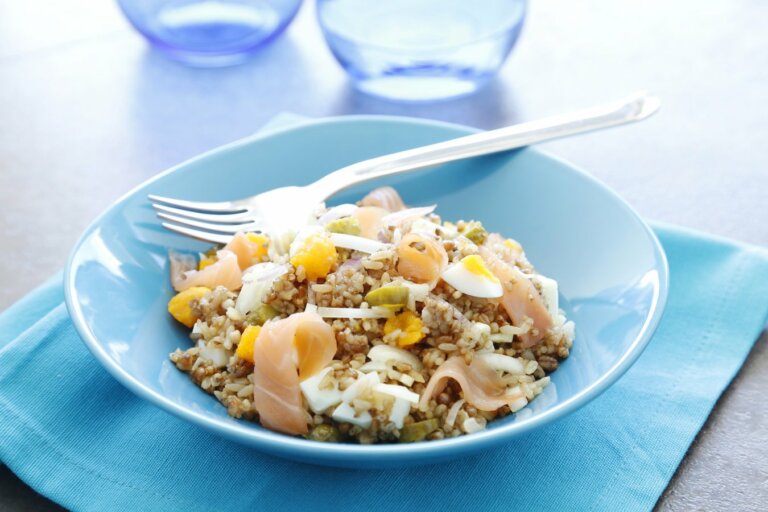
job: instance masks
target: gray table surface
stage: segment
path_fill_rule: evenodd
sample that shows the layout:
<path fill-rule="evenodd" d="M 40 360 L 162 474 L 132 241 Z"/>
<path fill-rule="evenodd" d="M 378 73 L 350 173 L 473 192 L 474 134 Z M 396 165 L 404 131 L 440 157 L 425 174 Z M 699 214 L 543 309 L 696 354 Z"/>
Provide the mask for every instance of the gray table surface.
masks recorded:
<path fill-rule="evenodd" d="M 353 114 L 393 114 L 426 117 L 491 128 L 597 103 L 646 87 L 663 97 L 663 111 L 641 124 L 545 145 L 546 149 L 585 168 L 624 196 L 640 213 L 650 219 L 685 226 L 755 244 L 768 245 L 768 30 L 768 2 L 695 0 L 628 2 L 598 0 L 534 2 L 520 44 L 497 78 L 482 94 L 460 100 L 425 106 L 395 105 L 355 92 L 326 49 L 314 22 L 312 5 L 308 3 L 285 35 L 243 66 L 223 69 L 189 69 L 158 56 L 126 25 L 113 3 L 94 0 L 0 0 L 0 239 L 1 311 L 62 266 L 68 251 L 85 225 L 120 195 L 160 171 L 198 153 L 252 133 L 277 112 L 288 111 L 314 116 Z M 768 405 L 763 391 L 768 388 L 768 336 L 764 335 L 757 343 L 744 368 L 718 404 L 656 508 L 663 510 L 759 510 L 768 502 Z M 2 467 L 0 471 L 0 510 L 58 509 Z"/>

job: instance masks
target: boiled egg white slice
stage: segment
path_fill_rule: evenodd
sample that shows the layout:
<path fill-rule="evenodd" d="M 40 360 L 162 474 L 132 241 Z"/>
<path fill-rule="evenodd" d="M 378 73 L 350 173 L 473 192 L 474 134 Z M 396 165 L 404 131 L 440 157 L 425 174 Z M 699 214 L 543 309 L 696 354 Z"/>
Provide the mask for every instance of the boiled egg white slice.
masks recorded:
<path fill-rule="evenodd" d="M 479 255 L 471 255 L 463 258 L 458 262 L 448 267 L 441 275 L 442 279 L 460 292 L 473 297 L 484 298 L 497 298 L 503 296 L 503 289 L 501 283 L 497 277 L 488 269 L 483 260 Z"/>
<path fill-rule="evenodd" d="M 328 367 L 300 383 L 300 388 L 309 406 L 313 412 L 320 414 L 330 407 L 340 403 L 342 400 L 342 393 L 338 388 L 338 383 L 335 383 L 333 388 L 320 388 L 321 383 L 325 377 L 333 368 Z"/>
<path fill-rule="evenodd" d="M 364 428 L 369 428 L 372 422 L 372 417 L 368 411 L 357 415 L 355 410 L 350 404 L 343 402 L 332 412 L 332 418 L 337 421 L 349 423 Z"/>

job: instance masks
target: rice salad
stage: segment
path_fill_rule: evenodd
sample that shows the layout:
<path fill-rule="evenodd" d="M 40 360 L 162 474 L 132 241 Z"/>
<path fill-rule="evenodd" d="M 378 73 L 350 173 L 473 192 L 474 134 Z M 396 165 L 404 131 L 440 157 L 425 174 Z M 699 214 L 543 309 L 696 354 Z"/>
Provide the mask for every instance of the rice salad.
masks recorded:
<path fill-rule="evenodd" d="M 435 206 L 407 208 L 395 190 L 388 187 L 374 190 L 359 202 L 327 208 L 321 204 L 304 225 L 262 233 L 237 233 L 228 244 L 196 256 L 171 253 L 171 281 L 177 293 L 168 303 L 169 314 L 191 331 L 192 346 L 169 354 L 174 364 L 206 392 L 216 397 L 233 417 L 254 421 L 271 430 L 319 441 L 371 443 L 408 442 L 443 439 L 481 431 L 492 420 L 521 410 L 551 382 L 548 376 L 570 352 L 575 328 L 559 308 L 557 282 L 536 272 L 517 241 L 485 230 L 479 221 L 444 222 L 435 212 Z"/>

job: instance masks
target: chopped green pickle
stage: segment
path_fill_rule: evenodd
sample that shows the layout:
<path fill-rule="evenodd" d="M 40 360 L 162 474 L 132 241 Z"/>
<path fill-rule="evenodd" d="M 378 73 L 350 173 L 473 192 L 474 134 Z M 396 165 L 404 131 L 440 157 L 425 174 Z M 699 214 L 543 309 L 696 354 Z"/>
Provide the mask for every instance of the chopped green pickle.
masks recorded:
<path fill-rule="evenodd" d="M 476 221 L 472 221 L 467 224 L 461 234 L 474 243 L 478 245 L 483 243 L 488 234 L 480 222 Z"/>
<path fill-rule="evenodd" d="M 257 325 L 261 326 L 269 320 L 278 316 L 279 316 L 279 312 L 271 306 L 264 304 L 262 304 L 254 310 L 248 313 L 245 318 L 245 322 L 251 325 Z"/>
<path fill-rule="evenodd" d="M 361 234 L 361 230 L 359 222 L 356 218 L 350 217 L 346 217 L 331 221 L 325 226 L 327 231 L 334 233 L 353 235 L 357 236 Z"/>
<path fill-rule="evenodd" d="M 339 430 L 334 426 L 327 424 L 321 424 L 314 427 L 307 436 L 307 439 L 322 442 L 338 442 L 342 439 Z"/>
<path fill-rule="evenodd" d="M 411 442 L 422 441 L 430 434 L 439 428 L 438 420 L 433 418 L 434 419 L 429 419 L 403 426 L 400 430 L 400 436 L 399 441 L 404 443 Z"/>
<path fill-rule="evenodd" d="M 386 286 L 370 291 L 365 297 L 365 301 L 371 306 L 375 306 L 384 307 L 392 309 L 398 309 L 404 307 L 408 303 L 409 289 L 404 286 L 392 285 L 394 286 Z"/>

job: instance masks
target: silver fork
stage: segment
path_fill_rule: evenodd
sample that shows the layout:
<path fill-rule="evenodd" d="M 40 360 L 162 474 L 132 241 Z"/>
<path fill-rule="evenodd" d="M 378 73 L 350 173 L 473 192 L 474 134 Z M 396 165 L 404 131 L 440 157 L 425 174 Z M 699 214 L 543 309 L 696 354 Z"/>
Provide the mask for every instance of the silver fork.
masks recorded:
<path fill-rule="evenodd" d="M 287 224 L 306 219 L 316 205 L 342 190 L 359 183 L 391 175 L 422 169 L 457 160 L 509 150 L 540 142 L 641 120 L 648 117 L 658 110 L 661 101 L 655 96 L 644 93 L 638 93 L 623 100 L 582 110 L 474 134 L 442 142 L 374 158 L 341 168 L 306 186 L 290 186 L 273 189 L 245 199 L 220 202 L 199 202 L 149 195 L 164 227 L 177 233 L 208 242 L 227 243 L 236 232 L 262 231 L 271 227 L 271 219 L 280 219 Z"/>

